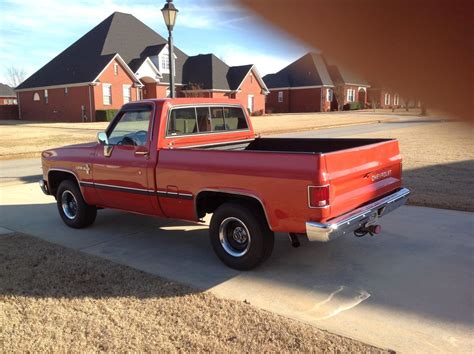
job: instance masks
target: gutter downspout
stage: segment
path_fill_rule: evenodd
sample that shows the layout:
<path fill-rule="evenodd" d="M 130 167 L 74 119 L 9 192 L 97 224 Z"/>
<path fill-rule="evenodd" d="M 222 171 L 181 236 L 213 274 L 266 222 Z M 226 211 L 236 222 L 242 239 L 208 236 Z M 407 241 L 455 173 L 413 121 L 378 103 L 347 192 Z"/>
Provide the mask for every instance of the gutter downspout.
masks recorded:
<path fill-rule="evenodd" d="M 20 94 L 21 93 L 17 92 L 17 96 L 18 108 L 18 112 L 19 116 L 18 117 L 20 121 L 21 119 L 21 109 Z"/>
<path fill-rule="evenodd" d="M 90 120 L 92 123 L 93 119 L 92 104 L 91 93 L 91 87 L 93 86 L 89 85 L 88 88 L 89 88 L 88 92 L 89 94 L 89 98 L 90 114 Z M 95 122 L 95 119 L 94 120 Z"/>

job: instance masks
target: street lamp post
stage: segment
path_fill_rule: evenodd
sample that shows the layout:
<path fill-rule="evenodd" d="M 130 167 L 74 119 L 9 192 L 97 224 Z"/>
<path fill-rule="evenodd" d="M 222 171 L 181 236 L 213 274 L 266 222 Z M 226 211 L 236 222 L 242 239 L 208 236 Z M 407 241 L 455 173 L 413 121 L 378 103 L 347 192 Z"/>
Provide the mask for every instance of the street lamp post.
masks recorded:
<path fill-rule="evenodd" d="M 165 23 L 168 29 L 169 36 L 168 39 L 169 59 L 170 81 L 170 97 L 173 98 L 175 97 L 175 84 L 174 71 L 175 73 L 174 64 L 174 53 L 172 33 L 173 28 L 175 24 L 176 18 L 178 11 L 174 5 L 172 0 L 168 0 L 164 6 L 161 10 L 164 18 Z"/>

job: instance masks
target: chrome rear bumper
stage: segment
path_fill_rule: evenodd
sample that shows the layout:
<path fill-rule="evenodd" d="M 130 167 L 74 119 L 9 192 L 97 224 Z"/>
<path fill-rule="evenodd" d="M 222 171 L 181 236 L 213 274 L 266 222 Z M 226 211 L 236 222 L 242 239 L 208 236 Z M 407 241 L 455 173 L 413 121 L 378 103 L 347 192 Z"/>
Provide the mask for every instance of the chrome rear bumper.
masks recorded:
<path fill-rule="evenodd" d="M 384 215 L 385 215 L 406 203 L 410 192 L 407 188 L 401 188 L 395 192 L 381 199 L 335 218 L 325 223 L 311 222 L 306 222 L 306 231 L 308 239 L 312 241 L 327 242 L 345 234 L 350 233 L 364 226 L 369 222 L 373 222 Z"/>

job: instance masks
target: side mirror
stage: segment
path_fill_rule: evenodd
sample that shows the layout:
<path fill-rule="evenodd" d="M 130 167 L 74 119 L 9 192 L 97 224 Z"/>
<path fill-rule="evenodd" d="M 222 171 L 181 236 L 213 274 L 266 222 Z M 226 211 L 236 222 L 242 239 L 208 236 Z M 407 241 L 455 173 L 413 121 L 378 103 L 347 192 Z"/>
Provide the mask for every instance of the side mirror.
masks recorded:
<path fill-rule="evenodd" d="M 97 135 L 97 139 L 99 144 L 106 145 L 108 145 L 108 138 L 105 132 L 99 132 Z"/>

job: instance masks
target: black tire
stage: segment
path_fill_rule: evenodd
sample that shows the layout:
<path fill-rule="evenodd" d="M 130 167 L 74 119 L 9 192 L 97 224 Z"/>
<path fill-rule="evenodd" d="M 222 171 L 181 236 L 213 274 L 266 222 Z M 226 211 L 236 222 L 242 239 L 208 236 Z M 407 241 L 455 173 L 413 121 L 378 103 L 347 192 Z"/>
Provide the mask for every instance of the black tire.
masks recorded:
<path fill-rule="evenodd" d="M 56 198 L 57 202 L 57 207 L 60 215 L 65 224 L 73 228 L 84 228 L 91 225 L 95 221 L 97 213 L 97 207 L 86 204 L 83 198 L 79 188 L 75 182 L 70 180 L 65 180 L 58 186 Z"/>
<path fill-rule="evenodd" d="M 215 253 L 222 262 L 233 269 L 242 270 L 250 270 L 256 267 L 269 258 L 273 250 L 274 242 L 274 234 L 269 228 L 265 216 L 261 210 L 249 204 L 230 202 L 222 205 L 214 212 L 210 224 L 209 233 L 211 244 Z M 221 238 L 221 230 L 222 232 L 222 241 Z"/>

